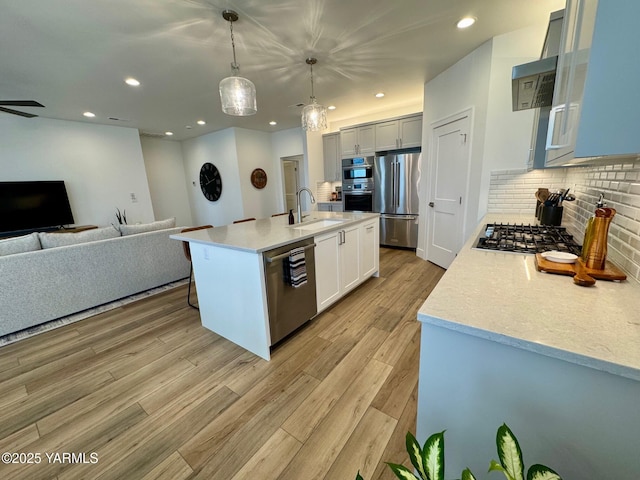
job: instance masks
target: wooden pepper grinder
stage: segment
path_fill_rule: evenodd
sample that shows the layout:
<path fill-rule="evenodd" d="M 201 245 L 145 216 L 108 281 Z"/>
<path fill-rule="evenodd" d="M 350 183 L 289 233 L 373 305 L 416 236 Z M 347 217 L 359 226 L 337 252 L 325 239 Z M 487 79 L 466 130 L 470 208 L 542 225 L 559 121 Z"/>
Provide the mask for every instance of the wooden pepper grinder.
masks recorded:
<path fill-rule="evenodd" d="M 590 219 L 586 229 L 581 258 L 587 268 L 598 270 L 604 270 L 606 262 L 607 250 L 608 232 L 611 221 L 617 211 L 612 208 L 602 207 L 598 207 L 595 212 L 595 216 Z"/>

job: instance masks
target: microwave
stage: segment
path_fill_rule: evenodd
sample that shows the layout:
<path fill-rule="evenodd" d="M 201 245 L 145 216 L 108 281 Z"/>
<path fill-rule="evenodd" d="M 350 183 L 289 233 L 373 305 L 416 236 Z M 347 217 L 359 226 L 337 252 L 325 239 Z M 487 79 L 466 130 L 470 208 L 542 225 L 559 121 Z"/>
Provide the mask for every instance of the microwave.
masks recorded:
<path fill-rule="evenodd" d="M 343 159 L 342 162 L 342 181 L 349 183 L 367 181 L 373 179 L 373 171 L 374 157 L 353 157 L 355 158 Z"/>

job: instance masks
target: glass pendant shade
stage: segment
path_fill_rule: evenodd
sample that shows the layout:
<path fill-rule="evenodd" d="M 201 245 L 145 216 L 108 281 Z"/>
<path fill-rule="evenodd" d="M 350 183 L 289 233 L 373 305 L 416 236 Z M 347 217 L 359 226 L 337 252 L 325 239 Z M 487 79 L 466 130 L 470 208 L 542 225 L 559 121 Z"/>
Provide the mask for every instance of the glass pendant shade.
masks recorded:
<path fill-rule="evenodd" d="M 314 98 L 312 98 L 312 103 L 305 106 L 302 111 L 302 118 L 301 116 L 302 128 L 306 131 L 314 131 L 325 130 L 327 127 L 327 109 L 322 105 L 318 104 Z"/>
<path fill-rule="evenodd" d="M 236 116 L 247 116 L 256 114 L 257 110 L 256 93 L 255 85 L 249 80 L 236 74 L 239 72 L 235 68 L 232 76 L 227 77 L 220 81 L 219 90 L 222 105 L 222 109 L 225 114 Z"/>
<path fill-rule="evenodd" d="M 222 14 L 223 18 L 229 22 L 233 56 L 233 61 L 231 64 L 232 71 L 231 76 L 227 77 L 220 81 L 219 86 L 219 91 L 223 113 L 234 116 L 249 116 L 257 113 L 256 90 L 255 85 L 249 80 L 243 77 L 239 76 L 239 66 L 236 60 L 235 44 L 233 32 L 233 22 L 237 21 L 239 17 L 236 11 L 230 10 L 224 10 Z"/>

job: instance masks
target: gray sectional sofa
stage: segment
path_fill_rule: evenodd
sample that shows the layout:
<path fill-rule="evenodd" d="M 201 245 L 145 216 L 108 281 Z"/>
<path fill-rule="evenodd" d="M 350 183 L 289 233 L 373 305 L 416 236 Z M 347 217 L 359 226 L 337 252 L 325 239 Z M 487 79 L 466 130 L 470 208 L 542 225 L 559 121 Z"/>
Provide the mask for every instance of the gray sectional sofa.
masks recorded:
<path fill-rule="evenodd" d="M 100 236 L 94 229 L 77 234 L 47 234 L 60 237 L 41 237 L 41 246 L 45 248 L 17 253 L 11 250 L 10 241 L 4 244 L 5 254 L 0 253 L 0 336 L 15 332 L 156 287 L 188 277 L 190 266 L 184 255 L 181 243 L 168 237 L 180 231 L 182 227 L 166 228 L 161 230 L 145 231 L 145 225 L 128 227 L 122 235 L 117 231 L 113 234 L 103 231 Z M 64 245 L 75 238 L 67 236 L 84 234 L 89 241 Z M 91 241 L 91 234 L 98 238 L 105 235 L 113 237 Z M 23 241 L 33 243 L 33 234 Z"/>

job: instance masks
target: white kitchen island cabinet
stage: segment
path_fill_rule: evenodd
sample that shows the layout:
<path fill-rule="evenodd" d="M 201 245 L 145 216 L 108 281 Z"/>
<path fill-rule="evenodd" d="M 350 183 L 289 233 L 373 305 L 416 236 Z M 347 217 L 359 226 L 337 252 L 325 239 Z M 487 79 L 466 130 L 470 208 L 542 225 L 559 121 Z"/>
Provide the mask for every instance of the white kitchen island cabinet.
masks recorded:
<path fill-rule="evenodd" d="M 480 228 L 459 254 L 419 311 L 418 318 L 422 323 L 417 422 L 418 441 L 423 442 L 429 435 L 446 429 L 447 469 L 454 479 L 467 466 L 477 475 L 485 473 L 490 460 L 496 458 L 495 433 L 504 422 L 515 432 L 523 451 L 525 464 L 542 463 L 554 469 L 565 479 L 637 479 L 640 471 L 638 444 L 640 428 L 640 332 L 640 286 L 635 281 L 615 282 L 598 281 L 594 287 L 579 287 L 568 277 L 537 272 L 532 255 L 495 252 L 471 249 Z M 486 221 L 528 223 L 530 218 L 496 215 Z"/>
<path fill-rule="evenodd" d="M 379 269 L 379 218 L 364 222 L 320 236 L 315 238 L 316 246 L 315 264 L 316 268 L 317 296 L 318 312 L 322 311 L 371 276 L 377 276 Z"/>
<path fill-rule="evenodd" d="M 287 225 L 287 218 L 283 216 L 172 235 L 173 239 L 189 242 L 200 311 L 202 325 L 212 331 L 265 359 L 270 360 L 270 348 L 273 344 L 270 331 L 269 307 L 264 265 L 266 252 L 305 240 L 316 243 L 316 255 L 324 255 L 327 265 L 338 264 L 341 252 L 325 248 L 330 244 L 318 241 L 330 234 L 348 239 L 349 253 L 346 257 L 359 259 L 361 245 L 359 238 L 364 225 L 379 221 L 379 215 L 371 213 L 334 213 L 314 212 L 310 219 L 300 225 Z M 368 277 L 362 277 L 358 259 L 354 267 L 358 281 L 349 284 L 349 288 L 353 288 L 370 276 L 377 275 L 377 270 L 368 272 Z M 340 288 L 338 294 L 331 299 L 332 304 L 349 289 Z M 316 283 L 316 297 L 322 293 L 325 284 Z M 377 246 L 366 245 L 368 254 Z M 347 262 L 349 273 L 352 269 L 352 263 Z M 323 272 L 315 276 L 323 278 Z"/>

